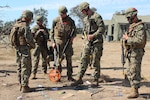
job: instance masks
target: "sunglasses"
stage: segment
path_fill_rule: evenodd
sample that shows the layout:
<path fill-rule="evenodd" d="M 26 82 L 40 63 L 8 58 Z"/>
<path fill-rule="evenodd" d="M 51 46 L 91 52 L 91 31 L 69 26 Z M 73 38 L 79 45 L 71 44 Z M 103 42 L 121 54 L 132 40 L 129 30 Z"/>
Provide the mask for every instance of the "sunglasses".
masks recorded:
<path fill-rule="evenodd" d="M 125 18 L 130 19 L 132 17 L 127 17 Z"/>

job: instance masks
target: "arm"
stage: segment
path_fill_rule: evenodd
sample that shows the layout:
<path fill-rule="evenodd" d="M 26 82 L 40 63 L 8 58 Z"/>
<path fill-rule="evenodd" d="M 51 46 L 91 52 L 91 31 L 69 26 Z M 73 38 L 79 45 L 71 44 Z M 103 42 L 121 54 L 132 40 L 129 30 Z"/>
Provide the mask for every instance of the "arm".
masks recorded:
<path fill-rule="evenodd" d="M 54 34 L 54 29 L 56 25 L 56 19 L 54 19 L 52 23 L 52 27 L 50 33 L 50 39 L 52 42 L 53 49 L 55 47 L 55 43 Z"/>
<path fill-rule="evenodd" d="M 98 14 L 95 18 L 95 21 L 98 28 L 96 32 L 93 34 L 95 38 L 99 37 L 99 35 L 103 34 L 105 31 L 105 27 L 102 17 L 99 15 Z"/>
<path fill-rule="evenodd" d="M 56 19 L 54 19 L 52 23 L 52 27 L 50 33 L 50 38 L 53 43 L 54 41 L 54 29 L 56 25 Z"/>
<path fill-rule="evenodd" d="M 95 39 L 100 39 L 101 36 L 102 36 L 102 35 L 105 32 L 105 26 L 101 16 L 99 14 L 97 14 L 96 13 L 92 17 L 91 19 L 92 22 L 89 21 L 89 23 L 91 23 L 92 24 L 92 27 L 94 26 L 96 28 L 93 30 L 93 27 L 92 30 L 90 32 L 92 32 L 93 33 L 88 35 L 88 40 L 90 40 L 90 41 L 94 39 L 95 40 Z M 95 24 L 93 25 L 93 24 Z M 89 29 L 88 30 L 89 30 Z"/>
<path fill-rule="evenodd" d="M 145 25 L 141 24 L 137 26 L 134 30 L 135 34 L 134 32 L 135 36 L 131 37 L 133 36 L 130 36 L 126 38 L 127 42 L 126 41 L 127 45 L 133 45 L 137 46 L 143 44 L 145 41 L 145 37 L 146 39 L 145 35 L 144 26 Z"/>
<path fill-rule="evenodd" d="M 29 47 L 34 48 L 35 48 L 35 44 L 33 40 L 33 36 L 30 30 L 30 27 L 26 26 L 25 29 L 25 35 L 24 33 L 26 41 L 29 46 Z"/>

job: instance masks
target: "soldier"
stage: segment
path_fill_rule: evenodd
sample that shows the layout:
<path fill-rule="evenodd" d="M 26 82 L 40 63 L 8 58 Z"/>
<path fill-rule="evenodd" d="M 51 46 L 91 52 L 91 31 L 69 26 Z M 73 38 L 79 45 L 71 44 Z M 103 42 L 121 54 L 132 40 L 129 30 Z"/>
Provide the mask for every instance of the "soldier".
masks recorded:
<path fill-rule="evenodd" d="M 43 20 L 44 22 L 43 16 L 39 15 L 37 16 L 36 17 L 36 21 L 37 25 L 34 26 L 31 31 L 34 37 L 35 43 L 35 49 L 33 51 L 33 67 L 32 71 L 33 75 L 32 79 L 36 79 L 36 75 L 37 71 L 40 58 L 40 54 L 41 54 L 42 60 L 42 69 L 45 75 L 47 74 L 47 50 L 48 50 L 47 46 L 47 42 L 49 39 L 49 33 L 47 28 L 43 25 Z"/>
<path fill-rule="evenodd" d="M 102 34 L 104 33 L 105 29 L 104 23 L 102 17 L 97 13 L 91 10 L 89 6 L 89 3 L 85 2 L 84 2 L 79 5 L 80 12 L 81 11 L 86 17 L 84 19 L 84 31 L 86 34 L 87 38 L 85 40 L 85 45 L 82 52 L 80 68 L 78 75 L 77 81 L 71 84 L 73 86 L 80 85 L 78 84 L 83 84 L 82 77 L 83 79 L 84 74 L 86 71 L 88 65 L 89 59 L 90 61 L 89 56 L 91 52 L 91 49 L 93 49 L 93 62 L 92 60 L 94 70 L 95 70 L 94 76 L 94 80 L 93 85 L 97 85 L 96 86 L 98 85 L 98 81 L 100 77 L 100 60 L 102 55 L 103 47 L 103 39 Z M 95 83 L 96 81 L 96 84 Z"/>
<path fill-rule="evenodd" d="M 29 79 L 31 72 L 32 65 L 31 64 L 31 58 L 30 49 L 36 48 L 35 47 L 35 43 L 34 45 L 33 37 L 31 33 L 30 28 L 29 26 L 31 21 L 33 18 L 33 14 L 30 10 L 27 10 L 23 11 L 21 18 L 17 20 L 17 22 L 15 23 L 13 28 L 16 28 L 17 30 L 17 34 L 16 32 L 15 38 L 17 43 L 14 43 L 18 45 L 15 45 L 16 53 L 17 70 L 18 78 L 20 85 L 21 85 L 20 90 L 21 91 L 24 93 L 31 91 L 31 90 L 28 84 L 29 83 Z"/>
<path fill-rule="evenodd" d="M 61 64 L 59 60 L 61 59 L 60 57 L 62 56 L 62 52 L 64 48 L 64 46 L 65 46 L 68 39 L 69 38 L 71 39 L 71 41 L 68 46 L 65 52 L 65 56 L 67 65 L 67 72 L 68 80 L 70 81 L 74 81 L 74 79 L 72 77 L 73 70 L 72 67 L 72 63 L 73 49 L 72 45 L 74 37 L 76 36 L 76 27 L 73 19 L 67 15 L 67 8 L 64 6 L 60 6 L 58 10 L 60 16 L 54 19 L 52 24 L 51 33 L 51 39 L 53 43 L 53 48 L 56 48 L 56 46 L 58 50 L 56 50 L 60 52 L 59 53 L 57 57 L 57 61 L 55 62 L 57 62 L 56 66 L 58 66 L 58 71 L 59 69 L 60 73 L 62 72 L 62 68 Z M 72 30 L 74 30 L 74 34 L 71 38 L 69 37 Z"/>
<path fill-rule="evenodd" d="M 139 95 L 138 88 L 140 88 L 141 72 L 141 65 L 143 56 L 145 51 L 144 52 L 144 48 L 146 44 L 146 35 L 144 25 L 142 21 L 143 20 L 138 19 L 137 15 L 137 11 L 138 12 L 136 8 L 129 8 L 125 11 L 125 15 L 130 25 L 129 26 L 127 34 L 124 34 L 123 36 L 124 42 L 126 49 L 127 53 L 126 57 L 130 60 L 128 60 L 129 62 L 129 66 L 127 68 L 127 76 L 129 80 L 131 86 L 131 90 L 129 96 L 128 95 L 129 100 L 131 98 L 137 98 Z"/>

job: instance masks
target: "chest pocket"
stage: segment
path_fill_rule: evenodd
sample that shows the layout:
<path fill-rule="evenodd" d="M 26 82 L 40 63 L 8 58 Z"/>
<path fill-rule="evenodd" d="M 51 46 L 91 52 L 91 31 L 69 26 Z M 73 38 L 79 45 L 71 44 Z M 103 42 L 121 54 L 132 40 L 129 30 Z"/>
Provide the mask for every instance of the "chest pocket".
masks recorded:
<path fill-rule="evenodd" d="M 95 32 L 98 28 L 98 27 L 94 19 L 91 19 L 91 32 Z"/>
<path fill-rule="evenodd" d="M 98 27 L 94 19 L 91 18 L 90 20 L 86 19 L 88 20 L 85 20 L 86 26 L 86 30 L 88 33 L 90 27 L 90 33 L 88 34 L 93 34 L 98 28 Z"/>
<path fill-rule="evenodd" d="M 64 27 L 65 31 L 65 32 L 69 32 L 71 28 L 70 22 L 63 22 Z"/>
<path fill-rule="evenodd" d="M 59 20 L 56 24 L 55 29 L 55 35 L 59 37 L 65 37 L 66 36 L 69 31 L 70 33 L 71 27 L 70 22 L 65 21 L 61 23 Z"/>

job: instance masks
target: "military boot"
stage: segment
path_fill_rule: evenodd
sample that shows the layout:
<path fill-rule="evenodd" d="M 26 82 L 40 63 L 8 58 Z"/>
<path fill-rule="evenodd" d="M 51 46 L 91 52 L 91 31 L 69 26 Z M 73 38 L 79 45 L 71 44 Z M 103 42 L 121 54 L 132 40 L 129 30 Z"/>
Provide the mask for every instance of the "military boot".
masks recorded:
<path fill-rule="evenodd" d="M 94 79 L 93 83 L 92 81 L 92 86 L 99 86 L 99 79 Z"/>
<path fill-rule="evenodd" d="M 77 86 L 83 84 L 83 82 L 82 78 L 77 79 L 73 84 L 72 82 L 71 86 Z"/>
<path fill-rule="evenodd" d="M 139 95 L 138 88 L 133 88 L 131 92 L 128 96 L 128 100 L 129 99 L 137 98 Z"/>
<path fill-rule="evenodd" d="M 30 92 L 31 90 L 29 86 L 22 86 L 22 88 L 21 92 L 24 93 Z"/>

